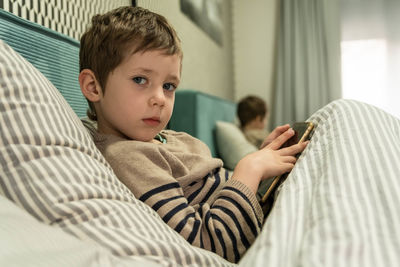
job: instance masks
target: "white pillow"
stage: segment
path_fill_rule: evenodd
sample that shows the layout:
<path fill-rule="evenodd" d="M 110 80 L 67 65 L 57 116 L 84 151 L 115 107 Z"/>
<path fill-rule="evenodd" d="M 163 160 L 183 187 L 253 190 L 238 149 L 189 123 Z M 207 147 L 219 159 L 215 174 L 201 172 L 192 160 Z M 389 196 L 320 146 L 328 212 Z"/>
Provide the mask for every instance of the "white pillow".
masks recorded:
<path fill-rule="evenodd" d="M 216 121 L 216 134 L 217 148 L 219 155 L 224 162 L 224 166 L 228 169 L 233 170 L 237 163 L 246 155 L 250 153 L 254 152 L 258 150 L 254 145 L 248 142 L 241 130 L 235 124 L 227 122 L 221 121 Z"/>
<path fill-rule="evenodd" d="M 192 246 L 162 220 L 155 211 L 135 198 L 131 192 L 121 183 L 94 144 L 84 126 L 65 100 L 53 85 L 36 69 L 10 47 L 0 40 L 0 193 L 40 221 L 57 228 L 82 240 L 88 245 L 100 245 L 117 256 L 140 257 L 170 266 L 181 265 L 227 266 L 231 265 L 216 254 Z"/>

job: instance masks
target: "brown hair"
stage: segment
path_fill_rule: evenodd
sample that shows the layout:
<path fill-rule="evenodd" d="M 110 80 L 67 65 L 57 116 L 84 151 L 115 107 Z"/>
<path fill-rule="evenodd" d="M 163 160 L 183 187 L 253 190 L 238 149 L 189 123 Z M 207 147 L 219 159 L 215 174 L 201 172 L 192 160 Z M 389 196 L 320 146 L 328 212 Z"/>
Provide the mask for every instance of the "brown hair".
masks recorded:
<path fill-rule="evenodd" d="M 237 108 L 237 115 L 240 121 L 242 127 L 246 126 L 247 124 L 253 120 L 258 116 L 261 116 L 261 118 L 264 118 L 267 113 L 267 106 L 265 101 L 259 97 L 250 95 L 246 97 L 239 101 Z"/>
<path fill-rule="evenodd" d="M 126 6 L 115 9 L 102 15 L 95 15 L 92 19 L 92 23 L 90 27 L 82 36 L 80 42 L 80 72 L 84 69 L 88 69 L 92 70 L 104 93 L 105 87 L 109 73 L 115 69 L 123 60 L 127 55 L 151 50 L 163 50 L 168 55 L 178 55 L 182 58 L 182 52 L 179 38 L 173 28 L 164 17 L 160 15 L 143 8 Z M 96 120 L 97 118 L 93 104 L 88 100 L 89 106 L 87 114 L 90 119 Z"/>

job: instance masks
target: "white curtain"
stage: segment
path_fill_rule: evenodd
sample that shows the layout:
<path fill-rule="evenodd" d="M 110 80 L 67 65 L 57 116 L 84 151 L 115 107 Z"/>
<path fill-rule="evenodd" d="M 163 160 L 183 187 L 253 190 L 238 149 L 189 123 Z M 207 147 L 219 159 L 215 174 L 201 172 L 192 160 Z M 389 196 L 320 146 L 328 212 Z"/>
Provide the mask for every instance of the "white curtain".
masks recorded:
<path fill-rule="evenodd" d="M 340 29 L 339 0 L 279 0 L 280 10 L 276 80 L 274 99 L 272 103 L 271 122 L 272 127 L 283 124 L 306 120 L 311 114 L 331 101 L 341 97 L 340 58 Z"/>
<path fill-rule="evenodd" d="M 400 118 L 400 4 L 400 0 L 341 0 L 342 44 L 342 71 L 343 97 L 360 100 L 377 106 Z"/>

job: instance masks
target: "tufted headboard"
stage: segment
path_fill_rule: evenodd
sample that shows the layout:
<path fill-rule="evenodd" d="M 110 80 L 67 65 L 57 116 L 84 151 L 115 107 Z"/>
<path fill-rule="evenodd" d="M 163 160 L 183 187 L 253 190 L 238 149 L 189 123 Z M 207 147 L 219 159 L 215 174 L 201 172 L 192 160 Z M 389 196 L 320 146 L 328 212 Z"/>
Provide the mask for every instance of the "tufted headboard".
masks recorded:
<path fill-rule="evenodd" d="M 176 93 L 175 104 L 172 117 L 169 124 L 169 128 L 178 131 L 184 131 L 201 140 L 208 145 L 214 157 L 219 157 L 217 149 L 215 134 L 216 121 L 221 121 L 234 122 L 236 115 L 236 104 L 231 101 L 207 94 L 194 90 L 190 90 L 178 89 Z"/>
<path fill-rule="evenodd" d="M 78 81 L 79 69 L 79 42 L 73 39 L 47 28 L 21 18 L 0 8 L 0 39 L 4 41 L 25 58 L 50 80 L 61 93 L 79 117 L 83 117 L 86 115 L 87 103 L 81 92 Z"/>

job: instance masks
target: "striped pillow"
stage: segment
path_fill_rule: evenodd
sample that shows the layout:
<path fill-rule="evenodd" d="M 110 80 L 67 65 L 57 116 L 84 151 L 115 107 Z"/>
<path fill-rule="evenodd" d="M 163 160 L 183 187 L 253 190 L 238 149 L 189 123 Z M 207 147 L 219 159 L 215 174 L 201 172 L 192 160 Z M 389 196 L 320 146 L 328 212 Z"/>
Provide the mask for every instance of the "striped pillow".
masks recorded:
<path fill-rule="evenodd" d="M 229 263 L 213 253 L 190 246 L 183 238 L 167 226 L 152 209 L 136 199 L 128 189 L 117 179 L 112 170 L 95 146 L 79 119 L 55 87 L 35 68 L 7 45 L 0 40 L 0 164 L 0 193 L 40 221 L 58 228 L 87 242 L 99 244 L 118 256 L 139 256 L 169 265 L 181 264 L 185 265 L 194 264 L 208 266 L 229 266 Z"/>

